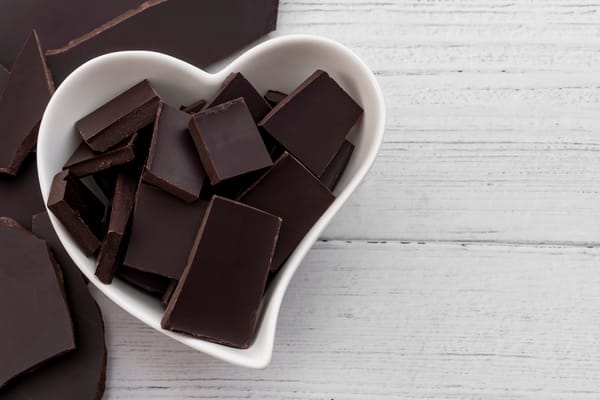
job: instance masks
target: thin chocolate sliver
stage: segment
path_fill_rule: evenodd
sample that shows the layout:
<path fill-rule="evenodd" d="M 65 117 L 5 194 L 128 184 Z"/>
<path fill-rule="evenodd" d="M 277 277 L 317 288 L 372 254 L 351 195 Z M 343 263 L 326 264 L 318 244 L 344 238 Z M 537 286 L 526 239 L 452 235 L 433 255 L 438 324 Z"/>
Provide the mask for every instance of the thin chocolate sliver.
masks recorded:
<path fill-rule="evenodd" d="M 187 106 L 182 106 L 181 105 L 180 110 L 185 112 L 189 114 L 193 114 L 199 112 L 204 108 L 207 103 L 207 101 L 203 99 L 199 99 L 199 100 Z"/>
<path fill-rule="evenodd" d="M 142 178 L 146 182 L 150 183 L 187 202 L 192 202 L 198 199 L 206 176 L 205 172 L 187 127 L 192 116 L 174 108 L 165 103 L 161 103 L 154 126 L 154 131 L 148 157 Z"/>
<path fill-rule="evenodd" d="M 10 75 L 0 96 L 0 174 L 16 175 L 22 163 L 35 146 L 37 135 L 37 128 L 47 104 L 54 91 L 54 85 L 47 69 L 38 37 L 34 30 L 30 35 L 18 56 L 12 68 Z"/>
<path fill-rule="evenodd" d="M 92 150 L 98 152 L 103 152 L 120 143 L 154 121 L 160 100 L 159 96 L 148 81 L 144 80 L 116 97 L 75 123 L 75 127 L 79 134 Z"/>
<path fill-rule="evenodd" d="M 363 110 L 326 72 L 318 70 L 273 109 L 259 124 L 267 132 L 300 161 L 317 177 L 321 177 L 325 170 L 339 150 L 350 131 L 362 116 Z"/>
<path fill-rule="evenodd" d="M 102 171 L 129 163 L 135 160 L 135 142 L 137 138 L 137 134 L 135 134 L 109 151 L 102 153 L 96 153 L 83 141 L 64 166 L 63 169 L 68 169 L 71 174 L 75 176 L 82 177 L 97 173 Z"/>
<path fill-rule="evenodd" d="M 268 104 L 272 107 L 274 107 L 282 101 L 288 96 L 287 94 L 279 91 L 272 90 L 268 90 L 264 97 Z"/>
<path fill-rule="evenodd" d="M 107 23 L 102 28 L 82 37 L 65 47 L 48 51 L 48 61 L 57 83 L 61 81 L 78 66 L 99 55 L 122 50 L 150 50 L 166 53 L 200 67 L 204 67 L 221 59 L 244 47 L 275 29 L 279 0 L 235 0 L 222 1 L 171 0 L 167 1 L 152 1 L 140 12 L 126 19 Z M 193 38 L 210 38 L 210 40 L 193 40 Z"/>
<path fill-rule="evenodd" d="M 335 198 L 329 190 L 297 160 L 286 152 L 263 177 L 240 197 L 240 201 L 244 203 L 278 216 L 282 218 L 283 222 L 272 265 L 272 271 L 277 271 L 287 259 L 314 224 L 333 202 Z"/>
<path fill-rule="evenodd" d="M 75 346 L 72 321 L 65 297 L 62 274 L 45 242 L 23 228 L 13 220 L 6 218 L 0 218 L 0 301 L 0 314 L 2 318 L 2 329 L 0 329 L 0 351 L 2 362 L 0 362 L 0 394 L 3 386 L 16 377 L 32 370 L 45 362 L 73 350 Z"/>
<path fill-rule="evenodd" d="M 162 296 L 166 291 L 170 284 L 170 280 L 161 276 L 154 274 L 140 271 L 127 267 L 121 266 L 117 271 L 117 276 L 121 279 L 137 288 L 149 293 Z"/>
<path fill-rule="evenodd" d="M 206 212 L 206 216 L 198 232 L 185 270 L 170 300 L 162 321 L 162 328 L 179 332 L 237 348 L 248 348 L 255 329 L 257 317 L 281 224 L 281 219 L 265 212 L 231 200 L 215 196 L 211 201 Z"/>
<path fill-rule="evenodd" d="M 345 140 L 342 146 L 321 177 L 321 182 L 331 190 L 335 188 L 348 164 L 355 148 L 353 144 L 346 140 Z"/>

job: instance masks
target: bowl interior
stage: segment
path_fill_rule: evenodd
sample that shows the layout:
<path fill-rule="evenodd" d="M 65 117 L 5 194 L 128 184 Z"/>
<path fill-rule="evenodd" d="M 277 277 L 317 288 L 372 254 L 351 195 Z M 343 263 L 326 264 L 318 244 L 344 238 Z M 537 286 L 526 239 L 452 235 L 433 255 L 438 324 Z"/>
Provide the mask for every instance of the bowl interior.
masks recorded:
<path fill-rule="evenodd" d="M 325 69 L 365 110 L 364 118 L 351 134 L 350 139 L 357 148 L 336 190 L 337 200 L 308 234 L 272 283 L 265 297 L 255 337 L 249 349 L 239 350 L 162 330 L 160 324 L 164 309 L 159 301 L 131 287 L 118 279 L 111 285 L 104 285 L 95 278 L 95 258 L 86 258 L 73 242 L 64 228 L 50 212 L 51 220 L 65 248 L 78 266 L 93 284 L 124 309 L 153 328 L 195 349 L 235 364 L 255 368 L 265 367 L 271 358 L 278 312 L 286 289 L 293 274 L 306 253 L 334 215 L 362 179 L 375 158 L 383 137 L 385 114 L 381 92 L 371 72 L 353 53 L 335 42 L 310 36 L 289 36 L 270 40 L 250 50 L 220 72 L 209 74 L 177 59 L 159 53 L 136 51 L 114 53 L 99 57 L 86 63 L 70 75 L 58 89 L 49 104 L 41 123 L 37 149 L 39 178 L 43 197 L 47 201 L 52 180 L 81 141 L 74 128 L 75 122 L 112 98 L 143 79 L 149 79 L 163 98 L 175 106 L 191 103 L 200 98 L 211 99 L 229 72 L 241 72 L 262 92 L 271 89 L 290 92 L 316 69 Z"/>

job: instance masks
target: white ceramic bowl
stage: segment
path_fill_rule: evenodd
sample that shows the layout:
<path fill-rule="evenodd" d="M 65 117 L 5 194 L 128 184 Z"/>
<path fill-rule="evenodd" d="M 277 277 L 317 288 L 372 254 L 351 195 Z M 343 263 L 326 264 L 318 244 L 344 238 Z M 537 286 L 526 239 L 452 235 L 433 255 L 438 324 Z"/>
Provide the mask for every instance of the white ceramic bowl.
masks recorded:
<path fill-rule="evenodd" d="M 313 244 L 361 181 L 374 161 L 382 141 L 385 122 L 385 108 L 382 93 L 371 71 L 353 52 L 338 43 L 313 36 L 284 36 L 267 41 L 251 49 L 218 73 L 210 74 L 182 61 L 159 53 L 140 51 L 117 52 L 96 58 L 79 67 L 62 83 L 49 103 L 41 123 L 37 148 L 38 171 L 43 198 L 47 202 L 53 176 L 58 173 L 81 140 L 74 130 L 75 122 L 115 96 L 147 77 L 166 101 L 176 106 L 190 103 L 200 98 L 212 98 L 229 72 L 241 72 L 262 92 L 273 89 L 290 92 L 318 68 L 327 71 L 365 110 L 364 118 L 352 133 L 350 140 L 357 146 L 352 159 L 336 190 L 337 199 L 306 236 L 272 283 L 265 297 L 253 342 L 247 350 L 236 349 L 163 330 L 160 323 L 164 310 L 159 301 L 134 289 L 118 279 L 110 285 L 103 284 L 95 276 L 95 259 L 84 256 L 59 221 L 50 213 L 51 220 L 66 250 L 89 280 L 107 296 L 132 315 L 158 331 L 192 348 L 231 363 L 252 368 L 265 368 L 271 360 L 278 315 L 285 292 L 294 273 Z"/>

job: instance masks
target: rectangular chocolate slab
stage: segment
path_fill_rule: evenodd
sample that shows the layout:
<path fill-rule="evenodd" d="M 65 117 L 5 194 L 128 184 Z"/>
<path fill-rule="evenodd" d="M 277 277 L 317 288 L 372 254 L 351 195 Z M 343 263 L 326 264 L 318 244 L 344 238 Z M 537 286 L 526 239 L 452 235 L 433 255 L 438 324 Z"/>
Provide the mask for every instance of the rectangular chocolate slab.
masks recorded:
<path fill-rule="evenodd" d="M 116 271 L 116 276 L 129 284 L 150 294 L 162 296 L 166 291 L 170 284 L 170 280 L 161 276 L 155 274 L 139 271 L 135 269 L 123 266 L 122 266 Z"/>
<path fill-rule="evenodd" d="M 180 332 L 237 348 L 248 348 L 253 335 L 260 305 L 281 223 L 281 219 L 265 212 L 228 199 L 215 196 L 211 200 L 201 227 L 198 232 L 185 270 L 168 304 L 162 323 L 162 328 Z"/>
<path fill-rule="evenodd" d="M 63 171 L 54 177 L 48 201 L 48 207 L 61 222 L 70 234 L 72 238 L 86 256 L 90 256 L 96 252 L 100 246 L 100 239 L 105 208 L 101 201 L 77 178 L 68 175 L 68 171 Z"/>
<path fill-rule="evenodd" d="M 112 168 L 129 163 L 135 160 L 135 142 L 137 138 L 137 133 L 112 149 L 103 153 L 96 153 L 83 141 L 64 166 L 63 169 L 68 169 L 71 174 L 75 176 L 82 177 L 94 174 Z"/>
<path fill-rule="evenodd" d="M 201 200 L 188 204 L 156 187 L 142 182 L 139 186 L 137 193 L 130 238 L 124 262 L 126 266 L 145 272 L 149 272 L 172 279 L 179 279 L 184 268 L 196 233 L 204 215 L 207 203 Z"/>
<path fill-rule="evenodd" d="M 37 128 L 47 104 L 54 91 L 54 86 L 45 62 L 38 36 L 34 31 L 29 36 L 13 65 L 10 75 L 0 96 L 0 174 L 16 175 L 22 163 L 28 154 L 33 150 L 37 137 Z"/>
<path fill-rule="evenodd" d="M 148 156 L 143 174 L 143 180 L 156 186 L 187 202 L 192 202 L 198 199 L 206 176 L 205 172 L 187 127 L 192 116 L 184 112 L 176 109 L 165 103 L 161 103 L 154 126 L 154 130 Z"/>
<path fill-rule="evenodd" d="M 272 263 L 272 271 L 278 270 L 287 259 L 307 233 L 335 199 L 332 193 L 296 159 L 288 153 L 284 154 L 266 174 L 240 197 L 240 201 L 244 203 L 281 217 L 283 221 L 279 238 Z"/>
<path fill-rule="evenodd" d="M 274 108 L 258 125 L 265 130 L 318 177 L 322 175 L 340 148 L 347 135 L 363 114 L 362 108 L 324 71 L 318 70 Z"/>
<path fill-rule="evenodd" d="M 331 190 L 335 188 L 338 182 L 347 166 L 354 151 L 354 145 L 347 140 L 345 140 L 340 149 L 323 174 L 320 179 L 323 184 Z"/>
<path fill-rule="evenodd" d="M 116 97 L 74 124 L 78 133 L 93 151 L 103 152 L 120 143 L 154 121 L 160 100 L 159 96 L 151 85 L 148 80 L 144 80 Z"/>
<path fill-rule="evenodd" d="M 272 107 L 274 107 L 282 101 L 287 97 L 287 94 L 279 91 L 272 90 L 268 90 L 265 95 L 264 97 L 268 104 Z"/>
<path fill-rule="evenodd" d="M 195 115 L 190 123 L 189 128 L 198 153 L 212 185 L 215 185 L 225 180 L 236 177 L 272 166 L 272 161 L 248 108 L 244 100 L 240 98 L 213 107 Z"/>
<path fill-rule="evenodd" d="M 78 66 L 99 55 L 121 50 L 151 50 L 165 53 L 181 59 L 199 67 L 204 67 L 227 56 L 249 44 L 275 29 L 279 0 L 236 0 L 220 1 L 170 0 L 168 1 L 150 1 L 145 8 L 135 15 L 120 22 L 115 21 L 96 31 L 77 40 L 65 47 L 48 51 L 48 61 L 57 83 L 61 81 Z"/>

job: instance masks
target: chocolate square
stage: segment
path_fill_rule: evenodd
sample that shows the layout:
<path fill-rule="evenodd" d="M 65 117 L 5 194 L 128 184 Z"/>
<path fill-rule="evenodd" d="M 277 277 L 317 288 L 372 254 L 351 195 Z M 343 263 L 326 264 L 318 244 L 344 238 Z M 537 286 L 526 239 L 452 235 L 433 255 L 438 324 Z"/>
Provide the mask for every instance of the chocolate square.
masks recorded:
<path fill-rule="evenodd" d="M 68 169 L 70 173 L 75 176 L 82 177 L 94 174 L 102 171 L 129 163 L 135 160 L 135 142 L 137 138 L 137 134 L 133 135 L 112 149 L 103 153 L 99 153 L 93 152 L 91 148 L 83 141 L 64 166 L 63 169 Z"/>
<path fill-rule="evenodd" d="M 320 179 L 323 184 L 331 190 L 335 188 L 348 164 L 355 148 L 353 144 L 346 140 L 345 140 L 340 149 L 323 174 Z"/>

